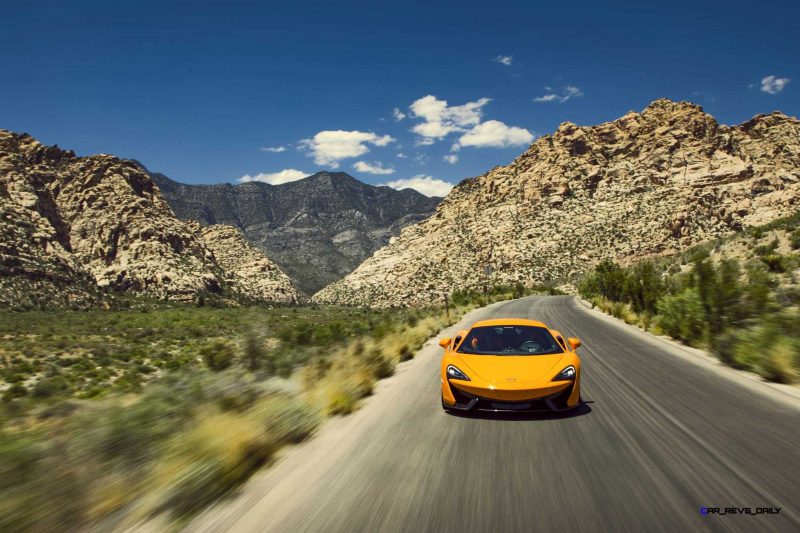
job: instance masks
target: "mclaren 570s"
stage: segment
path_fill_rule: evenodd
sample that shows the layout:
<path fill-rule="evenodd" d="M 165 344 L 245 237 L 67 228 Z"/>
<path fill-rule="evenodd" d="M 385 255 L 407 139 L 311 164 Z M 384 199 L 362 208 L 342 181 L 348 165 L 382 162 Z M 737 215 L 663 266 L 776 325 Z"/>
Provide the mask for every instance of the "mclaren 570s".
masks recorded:
<path fill-rule="evenodd" d="M 576 338 L 564 339 L 560 332 L 549 328 L 541 322 L 521 319 L 493 319 L 476 322 L 469 330 L 461 331 L 453 338 L 443 338 L 438 342 L 445 350 L 441 365 L 441 384 L 442 406 L 445 410 L 530 411 L 565 411 L 579 407 L 581 400 L 580 395 L 581 361 L 575 350 L 582 343 Z"/>

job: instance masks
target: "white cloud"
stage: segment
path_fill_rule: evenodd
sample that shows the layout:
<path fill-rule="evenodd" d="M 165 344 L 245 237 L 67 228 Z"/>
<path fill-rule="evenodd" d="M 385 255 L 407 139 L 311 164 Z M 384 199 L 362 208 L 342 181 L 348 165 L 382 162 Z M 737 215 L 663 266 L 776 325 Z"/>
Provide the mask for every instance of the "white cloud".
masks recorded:
<path fill-rule="evenodd" d="M 273 173 L 261 173 L 254 175 L 245 175 L 238 179 L 239 183 L 254 182 L 261 182 L 276 185 L 299 180 L 310 175 L 309 173 L 294 169 L 285 169 L 281 171 Z"/>
<path fill-rule="evenodd" d="M 278 146 L 276 147 L 264 147 L 260 148 L 261 151 L 275 153 L 279 153 L 284 152 L 288 149 L 284 146 Z"/>
<path fill-rule="evenodd" d="M 773 75 L 765 77 L 761 80 L 760 89 L 763 92 L 772 95 L 774 95 L 782 91 L 785 87 L 790 81 L 790 78 L 778 78 Z"/>
<path fill-rule="evenodd" d="M 406 114 L 402 112 L 399 108 L 394 108 L 393 111 L 393 116 L 396 121 L 400 121 L 406 118 Z"/>
<path fill-rule="evenodd" d="M 398 190 L 407 188 L 411 188 L 416 190 L 424 195 L 431 197 L 436 196 L 442 197 L 447 195 L 452 189 L 454 185 L 445 181 L 421 174 L 411 178 L 392 181 L 382 184 Z"/>
<path fill-rule="evenodd" d="M 458 155 L 452 154 L 448 155 L 443 156 L 443 160 L 448 163 L 452 164 L 456 164 L 457 163 L 459 159 Z"/>
<path fill-rule="evenodd" d="M 393 174 L 396 170 L 392 167 L 384 167 L 380 162 L 376 162 L 370 163 L 363 161 L 358 161 L 353 164 L 353 168 L 358 171 L 361 172 L 379 175 L 386 175 Z"/>
<path fill-rule="evenodd" d="M 340 160 L 348 158 L 357 157 L 369 152 L 368 143 L 381 148 L 396 140 L 389 135 L 379 136 L 371 132 L 330 130 L 318 132 L 312 139 L 303 139 L 298 143 L 301 148 L 309 151 L 309 157 L 313 157 L 316 164 L 327 166 L 331 168 L 338 168 Z"/>
<path fill-rule="evenodd" d="M 551 102 L 555 101 L 561 103 L 563 103 L 573 98 L 582 97 L 583 93 L 577 86 L 567 85 L 560 94 L 553 92 L 550 87 L 545 87 L 545 90 L 549 93 L 532 99 L 536 102 Z"/>
<path fill-rule="evenodd" d="M 513 146 L 518 146 L 528 144 L 534 139 L 533 133 L 523 128 L 508 126 L 502 122 L 494 120 L 490 120 L 479 124 L 463 135 L 459 139 L 453 146 L 453 151 L 457 151 L 459 148 L 468 146 L 477 147 L 492 147 L 503 148 Z"/>
<path fill-rule="evenodd" d="M 513 57 L 511 55 L 505 56 L 503 55 L 499 55 L 495 57 L 493 61 L 500 63 L 506 66 L 511 66 L 513 61 Z"/>
<path fill-rule="evenodd" d="M 488 98 L 481 98 L 474 102 L 469 102 L 460 106 L 448 106 L 447 101 L 438 99 L 432 95 L 427 95 L 415 101 L 409 107 L 414 118 L 423 118 L 423 122 L 416 125 L 411 129 L 421 138 L 417 140 L 417 145 L 430 145 L 437 139 L 441 139 L 452 132 L 461 132 L 479 123 L 482 117 L 482 108 L 492 100 Z"/>
<path fill-rule="evenodd" d="M 396 154 L 396 157 L 402 159 L 406 159 L 408 156 L 404 153 L 401 152 Z"/>
<path fill-rule="evenodd" d="M 536 97 L 535 96 L 534 101 L 539 102 L 550 102 L 558 99 L 559 97 L 558 95 L 554 93 L 549 93 L 551 94 L 546 94 L 542 96 Z"/>

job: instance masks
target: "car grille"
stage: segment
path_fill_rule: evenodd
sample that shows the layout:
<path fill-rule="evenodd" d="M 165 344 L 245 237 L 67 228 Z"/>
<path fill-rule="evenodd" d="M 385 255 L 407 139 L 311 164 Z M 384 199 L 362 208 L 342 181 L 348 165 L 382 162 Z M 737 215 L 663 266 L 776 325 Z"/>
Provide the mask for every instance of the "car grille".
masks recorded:
<path fill-rule="evenodd" d="M 562 409 L 566 407 L 566 402 L 574 387 L 571 386 L 555 395 L 548 398 L 544 398 L 515 402 L 500 401 L 493 399 L 470 394 L 463 391 L 451 384 L 450 388 L 456 400 L 456 408 L 489 411 L 553 411 L 552 405 L 558 410 Z"/>

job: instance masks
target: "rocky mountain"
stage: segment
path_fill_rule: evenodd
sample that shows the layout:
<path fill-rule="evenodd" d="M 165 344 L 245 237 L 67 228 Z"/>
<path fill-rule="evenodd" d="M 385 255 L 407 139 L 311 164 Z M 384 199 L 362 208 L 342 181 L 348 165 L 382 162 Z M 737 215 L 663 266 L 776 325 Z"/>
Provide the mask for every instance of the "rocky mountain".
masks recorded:
<path fill-rule="evenodd" d="M 743 226 L 761 224 L 797 211 L 800 201 L 800 121 L 778 112 L 758 116 L 736 127 L 721 125 L 698 105 L 661 99 L 639 112 L 631 112 L 616 120 L 589 128 L 564 122 L 554 134 L 541 137 L 509 165 L 495 168 L 481 176 L 463 181 L 441 203 L 432 217 L 405 230 L 348 276 L 315 294 L 314 301 L 379 306 L 429 303 L 458 288 L 517 282 L 525 284 L 570 279 L 607 256 L 626 263 L 647 256 L 672 253 L 688 246 L 740 230 Z"/>
<path fill-rule="evenodd" d="M 194 227 L 221 267 L 224 280 L 228 286 L 236 287 L 243 297 L 250 297 L 257 300 L 269 300 L 285 302 L 293 302 L 297 300 L 297 294 L 289 278 L 270 260 L 259 250 L 249 243 L 239 229 L 232 226 L 220 224 L 203 227 L 194 222 Z"/>
<path fill-rule="evenodd" d="M 73 152 L 43 145 L 28 135 L 0 130 L 0 306 L 11 307 L 26 305 L 82 305 L 103 300 L 104 294 L 118 292 L 141 294 L 163 299 L 192 300 L 205 293 L 229 297 L 245 295 L 248 299 L 290 301 L 298 297 L 288 279 L 256 250 L 248 250 L 237 230 L 208 232 L 177 219 L 148 174 L 135 163 L 106 155 L 76 157 Z M 269 283 L 252 275 L 259 269 L 269 275 Z"/>
<path fill-rule="evenodd" d="M 227 224 L 240 228 L 251 242 L 263 251 L 309 295 L 349 273 L 403 228 L 429 217 L 441 199 L 427 197 L 412 189 L 397 190 L 365 184 L 344 173 L 321 172 L 300 180 L 278 185 L 254 182 L 240 184 L 190 185 L 178 183 L 161 174 L 151 174 L 175 213 L 181 220 L 196 220 L 204 224 Z"/>

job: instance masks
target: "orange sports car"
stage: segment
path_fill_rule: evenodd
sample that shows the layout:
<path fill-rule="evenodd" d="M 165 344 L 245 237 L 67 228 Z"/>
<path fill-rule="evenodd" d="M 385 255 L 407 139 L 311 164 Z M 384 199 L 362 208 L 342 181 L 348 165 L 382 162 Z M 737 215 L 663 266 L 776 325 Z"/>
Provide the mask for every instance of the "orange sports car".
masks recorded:
<path fill-rule="evenodd" d="M 469 330 L 459 332 L 454 338 L 443 338 L 438 342 L 445 350 L 441 365 L 441 382 L 442 406 L 446 410 L 532 411 L 564 411 L 580 406 L 580 359 L 575 350 L 582 343 L 576 338 L 568 338 L 565 342 L 561 334 L 538 321 L 519 319 L 493 319 L 476 322 Z"/>

